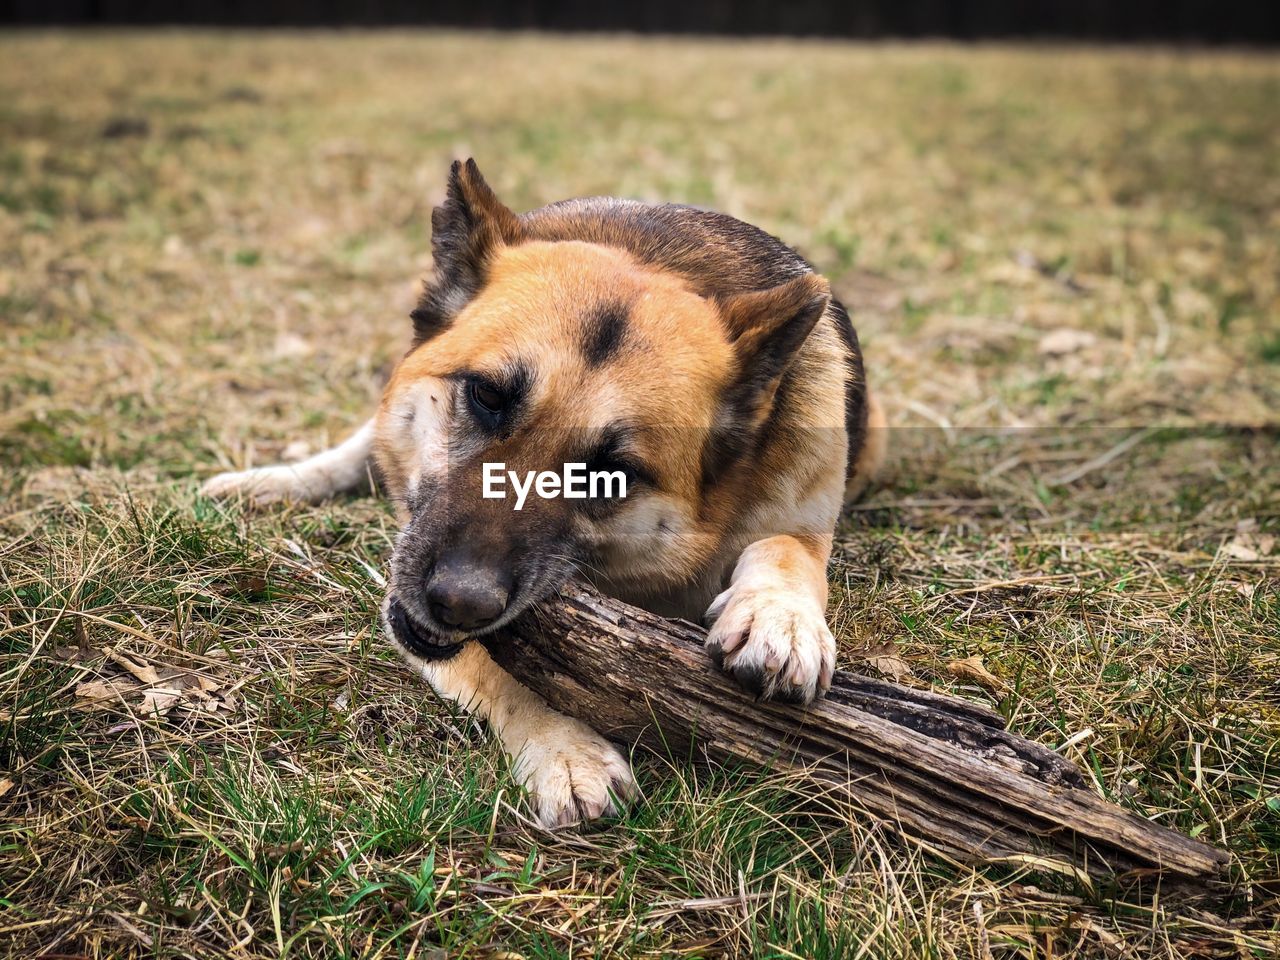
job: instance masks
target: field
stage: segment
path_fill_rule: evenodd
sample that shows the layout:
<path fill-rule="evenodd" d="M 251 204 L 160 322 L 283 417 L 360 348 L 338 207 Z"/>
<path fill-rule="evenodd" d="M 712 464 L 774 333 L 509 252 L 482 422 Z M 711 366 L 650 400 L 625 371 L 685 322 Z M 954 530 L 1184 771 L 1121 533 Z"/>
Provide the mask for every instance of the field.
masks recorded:
<path fill-rule="evenodd" d="M 1280 951 L 1280 60 L 1248 53 L 388 34 L 13 34 L 0 38 L 0 948 L 8 956 L 384 957 L 1263 958 Z M 1231 851 L 1228 881 L 1200 894 L 1160 890 L 1158 882 L 1098 884 L 1038 862 L 966 868 L 900 842 L 859 814 L 753 772 L 637 755 L 646 800 L 619 822 L 559 835 L 537 830 L 500 754 L 477 723 L 446 708 L 396 664 L 374 618 L 394 526 L 387 503 L 365 498 L 255 512 L 198 498 L 198 480 L 218 470 L 297 457 L 340 439 L 368 414 L 409 333 L 407 314 L 429 262 L 429 215 L 452 157 L 472 155 L 517 211 L 569 196 L 605 193 L 716 206 L 785 237 L 827 273 L 851 310 L 893 429 L 893 459 L 881 485 L 843 521 L 831 576 L 842 663 L 995 704 L 1017 730 L 1075 758 L 1109 799 Z M 977 656 L 987 674 L 954 666 Z"/>

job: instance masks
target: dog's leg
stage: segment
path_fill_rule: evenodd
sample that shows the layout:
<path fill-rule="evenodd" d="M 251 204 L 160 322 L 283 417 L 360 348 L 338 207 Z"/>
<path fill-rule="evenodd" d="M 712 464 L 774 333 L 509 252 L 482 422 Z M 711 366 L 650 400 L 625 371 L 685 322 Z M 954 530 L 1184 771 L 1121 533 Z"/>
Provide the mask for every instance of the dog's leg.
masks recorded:
<path fill-rule="evenodd" d="M 615 800 L 633 797 L 636 789 L 629 763 L 617 748 L 582 722 L 554 711 L 539 697 L 496 665 L 479 643 L 469 642 L 451 659 L 435 661 L 423 660 L 402 649 L 402 656 L 443 696 L 486 720 L 511 759 L 517 779 L 530 791 L 537 818 L 544 826 L 555 827 L 618 812 Z"/>
<path fill-rule="evenodd" d="M 279 501 L 318 502 L 340 493 L 358 488 L 367 480 L 373 436 L 373 423 L 371 419 L 342 444 L 313 456 L 297 464 L 277 465 L 219 474 L 206 481 L 200 490 L 206 496 L 223 499 L 240 496 L 259 504 Z"/>
<path fill-rule="evenodd" d="M 713 658 L 747 689 L 765 698 L 805 703 L 826 692 L 830 685 L 835 661 L 835 642 L 825 620 L 827 593 L 826 566 L 832 543 L 831 537 L 780 535 L 751 544 L 739 557 L 728 589 L 719 595 L 707 611 L 706 619 L 711 624 L 706 645 Z"/>

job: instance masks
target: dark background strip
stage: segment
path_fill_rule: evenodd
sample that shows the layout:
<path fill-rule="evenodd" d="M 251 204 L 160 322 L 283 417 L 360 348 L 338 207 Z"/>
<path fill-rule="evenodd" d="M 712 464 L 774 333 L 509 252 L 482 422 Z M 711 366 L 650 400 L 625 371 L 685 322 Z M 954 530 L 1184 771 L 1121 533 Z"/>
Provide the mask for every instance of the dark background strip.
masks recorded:
<path fill-rule="evenodd" d="M 419 25 L 515 30 L 600 31 L 677 34 L 770 35 L 860 38 L 1053 39 L 1131 42 L 1222 43 L 1269 46 L 1280 42 L 1280 3 L 1275 0 L 1073 0 L 786 0 L 649 0 L 640 4 L 586 0 L 366 0 L 360 3 L 323 0 L 0 0 L 0 22 L 11 24 L 130 25 L 323 26 Z"/>

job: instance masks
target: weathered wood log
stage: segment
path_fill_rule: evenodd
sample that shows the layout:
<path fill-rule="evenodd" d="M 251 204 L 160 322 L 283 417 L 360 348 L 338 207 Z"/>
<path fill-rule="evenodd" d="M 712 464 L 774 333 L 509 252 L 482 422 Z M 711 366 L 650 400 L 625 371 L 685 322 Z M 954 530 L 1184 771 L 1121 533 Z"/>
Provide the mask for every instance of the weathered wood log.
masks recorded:
<path fill-rule="evenodd" d="M 839 672 L 827 697 L 805 708 L 761 702 L 714 668 L 702 646 L 705 633 L 689 622 L 667 620 L 575 584 L 502 631 L 484 639 L 487 649 L 502 666 L 564 713 L 580 718 L 610 738 L 676 756 L 688 756 L 691 748 L 719 761 L 742 761 L 779 771 L 801 771 L 821 790 L 843 796 L 886 825 L 943 854 L 968 862 L 1050 857 L 1099 876 L 1153 870 L 1180 880 L 1213 877 L 1228 860 L 1222 851 L 1123 810 L 1093 793 L 1075 765 L 1047 748 L 1007 732 L 1000 715 L 968 701 Z"/>

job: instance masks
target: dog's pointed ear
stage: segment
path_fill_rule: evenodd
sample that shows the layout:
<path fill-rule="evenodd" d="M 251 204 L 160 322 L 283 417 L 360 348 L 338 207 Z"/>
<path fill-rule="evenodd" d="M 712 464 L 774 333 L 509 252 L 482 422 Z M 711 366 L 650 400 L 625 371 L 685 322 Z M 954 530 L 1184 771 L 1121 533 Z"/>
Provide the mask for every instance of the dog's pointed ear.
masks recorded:
<path fill-rule="evenodd" d="M 717 299 L 726 334 L 737 356 L 737 370 L 725 391 L 703 452 L 702 475 L 704 486 L 711 484 L 736 462 L 749 455 L 758 432 L 772 409 L 783 375 L 831 301 L 830 287 L 824 278 L 808 272 L 773 288 L 721 296 Z"/>
<path fill-rule="evenodd" d="M 761 399 L 771 398 L 772 392 L 802 343 L 806 340 L 832 299 L 827 280 L 815 274 L 807 273 L 775 287 L 731 295 L 720 298 L 720 308 L 728 336 L 738 357 L 738 400 L 749 399 L 751 394 L 759 394 Z"/>
<path fill-rule="evenodd" d="M 502 246 L 519 242 L 521 235 L 520 219 L 499 200 L 480 172 L 474 159 L 455 161 L 451 167 L 445 202 L 432 211 L 432 247 L 434 276 L 427 286 L 418 307 L 412 313 L 416 339 L 425 340 L 444 329 L 482 287 L 490 260 Z"/>

